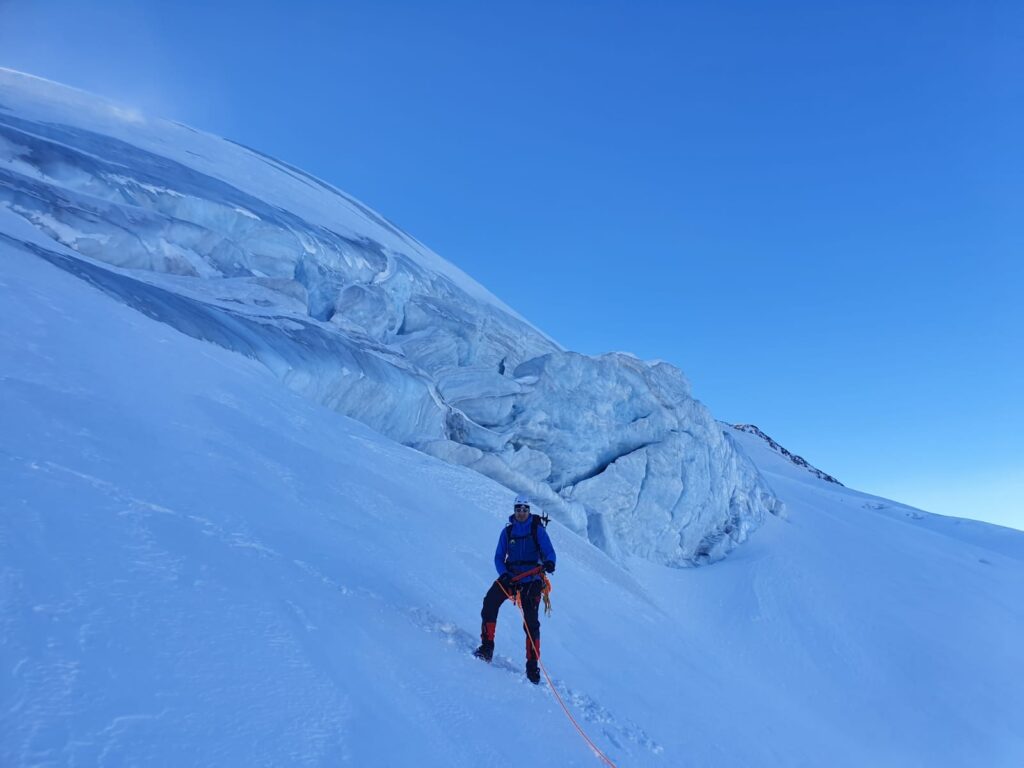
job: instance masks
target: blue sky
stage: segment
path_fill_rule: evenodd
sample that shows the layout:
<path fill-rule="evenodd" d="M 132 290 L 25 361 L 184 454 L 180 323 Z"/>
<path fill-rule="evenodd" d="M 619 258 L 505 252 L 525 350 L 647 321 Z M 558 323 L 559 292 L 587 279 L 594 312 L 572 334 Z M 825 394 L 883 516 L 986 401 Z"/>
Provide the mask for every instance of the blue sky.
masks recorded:
<path fill-rule="evenodd" d="M 1024 7 L 1018 2 L 806 3 L 532 2 L 145 3 L 0 0 L 0 64 L 75 85 L 236 140 L 298 165 L 362 199 L 469 273 L 567 347 L 594 354 L 615 349 L 670 361 L 688 372 L 697 395 L 723 420 L 756 423 L 786 446 L 852 486 L 946 514 L 976 517 L 1024 528 L 1024 264 Z"/>

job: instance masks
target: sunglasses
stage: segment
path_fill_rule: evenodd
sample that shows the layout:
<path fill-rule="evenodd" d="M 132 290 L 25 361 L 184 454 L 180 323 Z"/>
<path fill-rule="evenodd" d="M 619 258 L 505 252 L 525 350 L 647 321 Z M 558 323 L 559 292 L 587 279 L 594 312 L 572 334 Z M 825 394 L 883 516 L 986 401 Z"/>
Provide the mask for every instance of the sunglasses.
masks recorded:
<path fill-rule="evenodd" d="M 514 512 L 529 511 L 530 509 L 530 505 L 514 505 Z"/>

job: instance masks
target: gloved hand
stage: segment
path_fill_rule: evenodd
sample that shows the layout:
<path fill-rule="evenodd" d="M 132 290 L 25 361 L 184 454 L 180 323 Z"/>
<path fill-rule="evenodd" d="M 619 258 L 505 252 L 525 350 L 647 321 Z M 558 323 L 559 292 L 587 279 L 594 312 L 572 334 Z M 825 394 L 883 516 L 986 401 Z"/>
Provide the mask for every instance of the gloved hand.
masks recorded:
<path fill-rule="evenodd" d="M 514 587 L 513 577 L 510 572 L 504 572 L 498 579 L 499 584 L 507 591 L 511 591 Z"/>
<path fill-rule="evenodd" d="M 553 573 L 555 570 L 555 562 L 550 560 L 543 562 L 544 571 L 547 573 Z"/>

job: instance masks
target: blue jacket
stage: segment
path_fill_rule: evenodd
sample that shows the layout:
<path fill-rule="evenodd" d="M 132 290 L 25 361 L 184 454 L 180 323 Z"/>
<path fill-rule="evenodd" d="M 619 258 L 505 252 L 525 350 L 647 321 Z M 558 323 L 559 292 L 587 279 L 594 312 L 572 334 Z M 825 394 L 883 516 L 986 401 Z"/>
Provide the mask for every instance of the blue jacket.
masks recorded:
<path fill-rule="evenodd" d="M 549 560 L 555 563 L 556 555 L 549 537 L 544 526 L 538 523 L 537 528 L 537 543 L 541 547 L 539 552 L 531 532 L 533 518 L 538 516 L 532 515 L 523 523 L 516 522 L 514 515 L 510 515 L 511 537 L 507 526 L 500 534 L 494 560 L 496 569 L 499 575 L 508 572 L 514 575 L 527 571 L 539 564 Z M 538 580 L 541 575 L 535 574 L 519 580 L 520 584 Z"/>

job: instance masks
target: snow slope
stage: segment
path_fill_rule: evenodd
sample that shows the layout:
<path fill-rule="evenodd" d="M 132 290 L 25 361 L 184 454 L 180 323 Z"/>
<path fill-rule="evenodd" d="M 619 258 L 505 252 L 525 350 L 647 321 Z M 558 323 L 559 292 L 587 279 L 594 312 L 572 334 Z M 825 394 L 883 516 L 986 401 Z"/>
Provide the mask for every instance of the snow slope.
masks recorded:
<path fill-rule="evenodd" d="M 433 459 L 292 391 L 263 363 L 179 332 L 120 303 L 31 250 L 53 243 L 22 219 L 0 210 L 0 312 L 0 766 L 359 766 L 600 765 L 562 716 L 549 690 L 523 681 L 521 632 L 508 605 L 499 622 L 497 662 L 491 668 L 472 658 L 481 596 L 494 576 L 491 556 L 513 493 L 477 473 Z M 787 509 L 729 558 L 704 569 L 675 569 L 632 557 L 623 565 L 555 521 L 549 530 L 559 553 L 552 617 L 543 620 L 543 659 L 580 722 L 619 766 L 1018 766 L 1024 763 L 1024 677 L 1020 641 L 1024 634 L 1024 537 L 1004 528 L 937 517 L 824 482 L 775 453 L 759 437 L 726 428 L 722 438 L 749 453 Z"/>
<path fill-rule="evenodd" d="M 746 457 L 725 440 L 711 415 L 693 396 L 682 372 L 665 363 L 646 363 L 620 353 L 591 358 L 564 350 L 478 284 L 372 210 L 310 175 L 237 144 L 174 123 L 152 119 L 89 94 L 0 68 L 0 205 L 44 234 L 34 252 L 130 306 L 181 331 L 259 360 L 287 386 L 394 439 L 445 460 L 465 466 L 544 501 L 554 518 L 614 556 L 633 555 L 680 566 L 717 561 L 746 539 L 779 504 Z"/>

